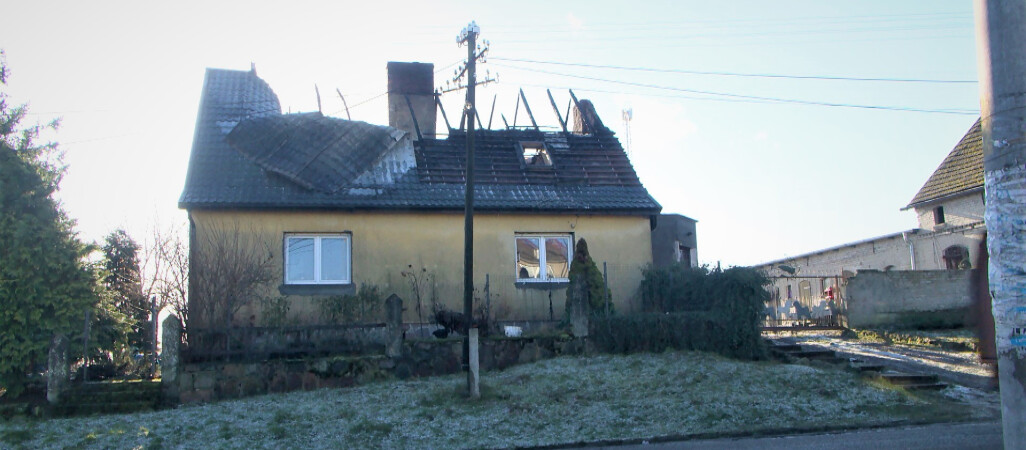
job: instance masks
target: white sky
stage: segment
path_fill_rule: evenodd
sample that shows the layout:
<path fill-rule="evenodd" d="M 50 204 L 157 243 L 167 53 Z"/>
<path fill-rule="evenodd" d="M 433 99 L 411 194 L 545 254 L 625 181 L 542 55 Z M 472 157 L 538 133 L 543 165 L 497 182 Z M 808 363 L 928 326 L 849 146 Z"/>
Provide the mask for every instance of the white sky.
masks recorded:
<path fill-rule="evenodd" d="M 491 47 L 489 62 L 480 69 L 499 74 L 499 83 L 477 90 L 483 119 L 497 95 L 495 124 L 502 112 L 511 121 L 518 88 L 523 88 L 539 123 L 557 126 L 544 89 L 551 87 L 562 110 L 569 99 L 566 88 L 594 102 L 603 120 L 626 142 L 621 110 L 633 108 L 631 158 L 644 184 L 667 211 L 698 219 L 699 257 L 703 263 L 752 264 L 915 227 L 914 214 L 900 211 L 978 116 L 979 103 L 976 83 L 898 83 L 766 78 L 641 71 L 504 61 L 499 58 L 690 71 L 853 77 L 976 80 L 975 47 L 971 1 L 857 1 L 501 2 L 265 2 L 7 2 L 0 17 L 0 41 L 12 73 L 8 89 L 16 102 L 29 102 L 32 114 L 26 124 L 62 117 L 62 128 L 53 138 L 60 142 L 70 166 L 59 197 L 86 240 L 98 240 L 119 226 L 141 241 L 153 225 L 185 221 L 177 205 L 185 175 L 205 67 L 249 69 L 251 61 L 280 98 L 284 111 L 316 111 L 315 83 L 320 87 L 325 113 L 345 117 L 335 89 L 343 91 L 356 120 L 387 124 L 385 66 L 389 60 L 431 62 L 439 69 L 435 82 L 440 87 L 466 53 L 454 38 L 470 20 L 476 20 Z M 803 105 L 700 94 L 695 91 L 829 103 L 961 111 L 953 114 Z M 457 117 L 462 92 L 443 98 L 449 118 Z"/>

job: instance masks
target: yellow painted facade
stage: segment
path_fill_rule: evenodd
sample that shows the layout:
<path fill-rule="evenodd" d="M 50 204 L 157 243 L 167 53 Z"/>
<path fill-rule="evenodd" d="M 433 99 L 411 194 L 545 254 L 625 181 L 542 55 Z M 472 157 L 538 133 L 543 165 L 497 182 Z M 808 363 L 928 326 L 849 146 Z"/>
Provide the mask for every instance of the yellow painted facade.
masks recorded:
<path fill-rule="evenodd" d="M 204 230 L 227 227 L 253 234 L 253 240 L 271 249 L 278 274 L 277 284 L 268 287 L 268 294 L 276 295 L 283 278 L 283 238 L 288 233 L 351 233 L 351 278 L 356 286 L 367 283 L 377 285 L 384 296 L 395 293 L 404 299 L 404 321 L 419 321 L 410 279 L 402 276 L 402 271 L 426 269 L 432 280 L 422 288 L 423 317 L 428 322 L 432 296 L 452 310 L 462 311 L 463 255 L 463 215 L 454 213 L 254 211 L 214 211 L 194 210 L 189 213 L 197 235 L 194 242 L 201 243 Z M 645 216 L 576 215 L 477 213 L 475 217 L 475 286 L 483 303 L 487 273 L 492 312 L 498 320 L 543 320 L 562 317 L 565 300 L 565 285 L 550 289 L 526 288 L 515 283 L 515 233 L 570 233 L 575 241 L 583 237 L 588 243 L 591 255 L 601 269 L 606 261 L 613 300 L 619 311 L 631 310 L 641 278 L 641 269 L 652 261 L 650 219 Z M 318 323 L 320 313 L 316 297 L 292 295 L 289 317 L 298 323 Z M 260 308 L 254 304 L 235 315 L 238 322 L 262 324 Z"/>

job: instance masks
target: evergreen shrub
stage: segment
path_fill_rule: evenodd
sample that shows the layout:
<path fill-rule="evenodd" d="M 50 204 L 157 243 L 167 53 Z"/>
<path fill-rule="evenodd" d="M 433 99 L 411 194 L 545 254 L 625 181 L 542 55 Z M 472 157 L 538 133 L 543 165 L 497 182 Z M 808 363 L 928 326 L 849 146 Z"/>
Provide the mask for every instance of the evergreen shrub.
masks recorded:
<path fill-rule="evenodd" d="M 668 268 L 645 268 L 640 293 L 644 312 L 625 315 L 593 318 L 591 324 L 593 330 L 591 334 L 598 349 L 609 352 L 661 351 L 669 349 L 709 351 L 740 359 L 762 359 L 767 354 L 761 339 L 761 315 L 769 294 L 764 288 L 768 281 L 761 273 L 752 268 L 736 267 L 725 270 L 687 267 L 676 265 Z"/>

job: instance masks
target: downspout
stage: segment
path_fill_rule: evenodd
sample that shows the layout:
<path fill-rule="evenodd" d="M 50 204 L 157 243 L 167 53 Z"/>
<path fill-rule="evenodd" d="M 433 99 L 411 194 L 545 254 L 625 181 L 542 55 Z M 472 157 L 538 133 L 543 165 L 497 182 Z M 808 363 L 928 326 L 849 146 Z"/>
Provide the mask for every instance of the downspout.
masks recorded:
<path fill-rule="evenodd" d="M 902 232 L 902 237 L 905 242 L 908 246 L 910 257 L 911 270 L 916 270 L 916 260 L 915 253 L 914 244 L 909 237 L 909 232 L 905 231 L 907 232 Z"/>

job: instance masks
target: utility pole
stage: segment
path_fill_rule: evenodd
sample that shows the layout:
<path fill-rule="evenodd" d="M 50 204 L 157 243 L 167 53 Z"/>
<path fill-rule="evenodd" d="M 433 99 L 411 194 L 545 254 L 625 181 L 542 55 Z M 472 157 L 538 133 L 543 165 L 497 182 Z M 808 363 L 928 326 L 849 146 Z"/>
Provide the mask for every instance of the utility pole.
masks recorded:
<path fill-rule="evenodd" d="M 467 124 L 466 139 L 465 203 L 464 294 L 464 328 L 463 360 L 467 368 L 468 395 L 473 389 L 473 372 L 470 368 L 470 329 L 473 318 L 473 224 L 474 190 L 474 137 L 476 110 L 476 40 L 480 30 L 476 23 L 472 21 L 460 34 L 457 39 L 459 44 L 467 46 L 468 56 L 466 71 L 468 77 L 466 101 L 464 109 L 464 116 Z"/>
<path fill-rule="evenodd" d="M 1026 261 L 1026 199 L 1026 0 L 974 0 L 977 33 L 978 67 L 982 119 L 985 187 L 985 221 L 988 232 L 989 275 L 994 321 L 1002 410 L 1004 448 L 1009 449 L 1026 449 L 1026 274 L 1024 270 Z"/>

